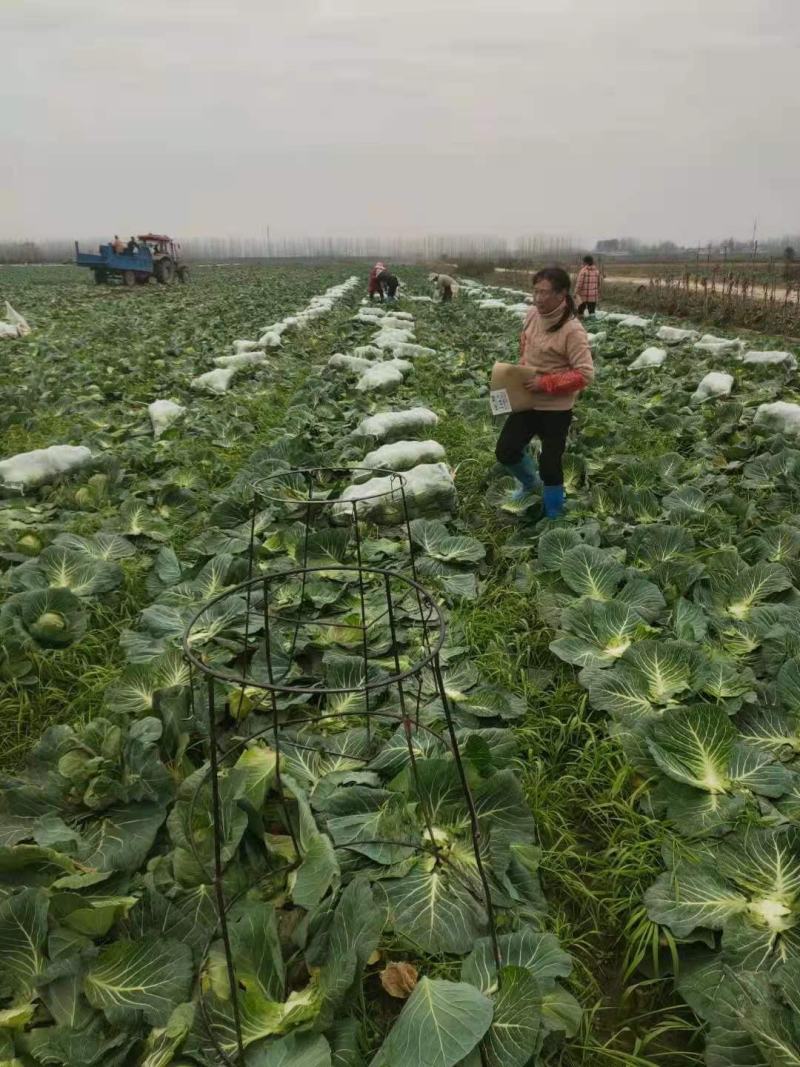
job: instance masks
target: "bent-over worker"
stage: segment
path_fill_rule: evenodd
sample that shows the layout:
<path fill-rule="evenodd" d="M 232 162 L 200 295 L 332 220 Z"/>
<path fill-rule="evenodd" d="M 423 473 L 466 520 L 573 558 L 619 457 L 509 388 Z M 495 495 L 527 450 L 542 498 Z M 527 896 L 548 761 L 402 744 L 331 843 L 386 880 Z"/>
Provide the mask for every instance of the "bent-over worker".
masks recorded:
<path fill-rule="evenodd" d="M 371 303 L 374 295 L 378 295 L 382 303 L 384 298 L 383 289 L 378 279 L 379 275 L 387 270 L 383 262 L 379 261 L 373 267 L 370 272 L 368 280 L 368 295 Z"/>
<path fill-rule="evenodd" d="M 378 275 L 377 280 L 385 295 L 388 301 L 394 301 L 396 294 L 399 285 L 399 280 L 396 275 L 385 269 Z"/>
<path fill-rule="evenodd" d="M 441 302 L 446 302 L 451 301 L 458 289 L 457 282 L 451 277 L 444 274 L 435 273 L 430 275 L 430 280 L 433 284 Z"/>
<path fill-rule="evenodd" d="M 594 377 L 593 361 L 586 331 L 576 315 L 575 303 L 570 293 L 570 278 L 565 270 L 555 267 L 538 271 L 533 277 L 534 306 L 527 314 L 520 340 L 520 364 L 536 371 L 536 375 L 524 384 L 535 395 L 534 409 L 510 413 L 502 428 L 496 447 L 496 458 L 521 484 L 512 496 L 518 501 L 541 487 L 545 517 L 552 519 L 562 515 L 565 497 L 562 460 L 575 401 L 579 392 L 591 383 Z M 527 447 L 534 435 L 542 441 L 538 468 Z"/>

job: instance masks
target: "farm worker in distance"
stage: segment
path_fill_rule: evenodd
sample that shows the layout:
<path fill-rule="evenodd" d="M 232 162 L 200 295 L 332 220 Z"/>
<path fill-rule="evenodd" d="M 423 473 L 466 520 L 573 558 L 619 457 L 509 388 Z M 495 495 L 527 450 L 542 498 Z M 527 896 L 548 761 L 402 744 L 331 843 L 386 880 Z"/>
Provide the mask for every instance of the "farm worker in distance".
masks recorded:
<path fill-rule="evenodd" d="M 441 302 L 446 302 L 451 301 L 458 291 L 458 283 L 451 277 L 444 274 L 432 273 L 429 280 L 434 284 L 435 292 L 439 295 Z"/>
<path fill-rule="evenodd" d="M 595 378 L 592 355 L 586 331 L 576 315 L 576 307 L 570 292 L 570 278 L 566 271 L 557 266 L 538 271 L 533 277 L 533 306 L 527 314 L 520 339 L 520 364 L 534 369 L 538 374 L 524 385 L 535 396 L 536 404 L 533 409 L 510 413 L 502 428 L 496 447 L 496 458 L 521 484 L 512 496 L 518 501 L 542 486 L 543 507 L 547 518 L 554 519 L 563 513 L 565 499 L 562 460 L 576 396 Z M 538 469 L 527 447 L 535 435 L 542 441 Z"/>
<path fill-rule="evenodd" d="M 122 241 L 118 235 L 115 235 L 112 244 L 112 249 L 115 254 L 121 254 L 124 252 L 125 248 L 124 242 Z"/>
<path fill-rule="evenodd" d="M 383 289 L 377 278 L 381 273 L 386 271 L 386 266 L 380 261 L 373 266 L 370 272 L 368 282 L 368 295 L 371 303 L 374 295 L 378 294 L 382 302 L 384 298 Z"/>
<path fill-rule="evenodd" d="M 378 275 L 377 280 L 388 301 L 392 301 L 395 299 L 397 290 L 399 285 L 399 279 L 393 274 L 385 269 Z"/>
<path fill-rule="evenodd" d="M 125 248 L 126 253 L 132 255 L 138 252 L 138 245 L 134 237 L 132 235 Z"/>
<path fill-rule="evenodd" d="M 577 276 L 575 294 L 578 304 L 577 315 L 582 318 L 587 307 L 590 315 L 594 315 L 599 297 L 600 289 L 600 272 L 594 264 L 594 258 L 590 255 L 585 255 L 583 259 L 583 264 Z"/>

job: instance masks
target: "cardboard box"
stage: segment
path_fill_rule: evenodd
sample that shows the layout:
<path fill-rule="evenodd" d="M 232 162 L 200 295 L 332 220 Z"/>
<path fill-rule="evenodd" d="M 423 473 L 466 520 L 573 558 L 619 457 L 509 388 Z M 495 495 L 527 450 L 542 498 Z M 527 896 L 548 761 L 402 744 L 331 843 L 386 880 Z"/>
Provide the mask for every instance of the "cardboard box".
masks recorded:
<path fill-rule="evenodd" d="M 493 415 L 499 415 L 533 409 L 536 403 L 537 395 L 524 387 L 524 381 L 536 376 L 536 372 L 528 367 L 502 362 L 493 365 L 490 384 L 490 404 Z"/>

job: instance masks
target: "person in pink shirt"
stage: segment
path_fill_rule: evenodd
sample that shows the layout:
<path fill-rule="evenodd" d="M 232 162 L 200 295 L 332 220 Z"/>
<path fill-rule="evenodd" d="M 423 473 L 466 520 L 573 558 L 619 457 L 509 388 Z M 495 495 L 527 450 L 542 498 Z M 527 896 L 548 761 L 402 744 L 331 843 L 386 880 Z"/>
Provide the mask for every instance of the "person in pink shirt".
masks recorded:
<path fill-rule="evenodd" d="M 600 272 L 594 264 L 594 258 L 590 255 L 585 255 L 583 259 L 583 264 L 576 279 L 575 295 L 578 303 L 577 314 L 581 318 L 588 307 L 589 315 L 594 315 L 599 298 L 600 290 Z"/>
<path fill-rule="evenodd" d="M 556 266 L 538 271 L 533 277 L 534 307 L 528 312 L 520 339 L 520 363 L 537 372 L 524 386 L 535 395 L 533 409 L 510 413 L 504 423 L 496 447 L 496 458 L 521 484 L 513 496 L 518 501 L 541 488 L 544 511 L 547 518 L 556 518 L 563 513 L 565 499 L 562 462 L 574 404 L 579 392 L 592 382 L 594 375 L 592 356 L 586 331 L 576 315 L 576 307 L 570 291 L 570 278 L 566 271 Z M 529 442 L 536 436 L 542 441 L 538 468 L 528 449 Z"/>
<path fill-rule="evenodd" d="M 378 261 L 371 270 L 368 281 L 368 294 L 370 303 L 374 295 L 378 295 L 383 302 L 384 296 L 383 289 L 378 279 L 379 275 L 387 270 L 383 262 Z"/>

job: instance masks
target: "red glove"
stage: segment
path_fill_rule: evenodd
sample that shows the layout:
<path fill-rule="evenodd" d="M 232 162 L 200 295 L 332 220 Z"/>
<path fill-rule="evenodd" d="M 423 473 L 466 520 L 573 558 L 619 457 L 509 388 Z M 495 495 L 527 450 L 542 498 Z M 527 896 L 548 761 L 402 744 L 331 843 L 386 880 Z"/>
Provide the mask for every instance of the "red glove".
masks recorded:
<path fill-rule="evenodd" d="M 587 383 L 579 371 L 571 370 L 557 373 L 539 375 L 536 384 L 536 391 L 553 395 L 558 394 L 576 392 L 585 388 Z"/>

